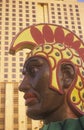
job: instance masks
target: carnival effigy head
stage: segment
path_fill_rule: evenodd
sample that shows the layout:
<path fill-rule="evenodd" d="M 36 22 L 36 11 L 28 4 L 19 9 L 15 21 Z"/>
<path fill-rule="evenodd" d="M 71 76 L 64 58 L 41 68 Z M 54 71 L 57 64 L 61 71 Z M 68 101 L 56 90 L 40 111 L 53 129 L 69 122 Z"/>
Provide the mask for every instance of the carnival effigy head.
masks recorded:
<path fill-rule="evenodd" d="M 65 90 L 67 89 L 66 97 L 69 105 L 73 110 L 75 112 L 79 115 L 84 115 L 84 45 L 82 41 L 74 34 L 70 31 L 61 26 L 50 24 L 37 24 L 39 25 L 34 25 L 27 28 L 26 28 L 17 35 L 13 41 L 11 46 L 10 48 L 10 52 L 11 54 L 15 54 L 16 52 L 21 50 L 25 48 L 27 48 L 31 50 L 27 55 L 26 61 L 29 59 L 33 58 L 31 57 L 43 58 L 48 63 L 49 67 L 49 88 L 54 91 L 58 92 L 61 95 L 63 95 Z M 66 71 L 67 73 L 65 74 L 64 72 Z M 63 73 L 60 72 L 63 71 Z"/>

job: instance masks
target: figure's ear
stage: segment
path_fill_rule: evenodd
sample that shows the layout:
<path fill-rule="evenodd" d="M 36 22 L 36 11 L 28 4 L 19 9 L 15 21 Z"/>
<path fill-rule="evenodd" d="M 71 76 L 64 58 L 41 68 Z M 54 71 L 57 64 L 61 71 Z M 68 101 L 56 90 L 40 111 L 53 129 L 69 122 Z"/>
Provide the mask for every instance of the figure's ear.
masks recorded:
<path fill-rule="evenodd" d="M 63 90 L 69 88 L 71 85 L 75 77 L 75 69 L 74 65 L 68 62 L 63 62 L 65 63 L 60 64 L 60 68 L 58 74 L 59 74 L 58 77 L 59 83 L 61 86 Z"/>

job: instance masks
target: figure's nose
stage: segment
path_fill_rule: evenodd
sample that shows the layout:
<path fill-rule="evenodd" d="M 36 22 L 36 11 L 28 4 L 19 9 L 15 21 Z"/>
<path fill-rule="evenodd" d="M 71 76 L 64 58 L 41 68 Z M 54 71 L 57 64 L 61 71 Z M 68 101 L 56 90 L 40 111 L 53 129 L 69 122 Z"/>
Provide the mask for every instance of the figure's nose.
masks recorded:
<path fill-rule="evenodd" d="M 30 89 L 31 85 L 29 83 L 28 77 L 26 75 L 23 80 L 19 86 L 19 91 L 26 92 Z"/>

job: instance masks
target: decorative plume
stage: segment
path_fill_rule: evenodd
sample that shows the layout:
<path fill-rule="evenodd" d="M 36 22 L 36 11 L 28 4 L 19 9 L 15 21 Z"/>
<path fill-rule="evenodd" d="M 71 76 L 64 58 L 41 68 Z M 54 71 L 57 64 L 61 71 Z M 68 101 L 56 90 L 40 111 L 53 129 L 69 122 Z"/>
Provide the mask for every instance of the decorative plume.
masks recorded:
<path fill-rule="evenodd" d="M 11 54 L 15 54 L 18 51 L 23 49 L 26 48 L 33 50 L 34 47 L 40 44 L 53 43 L 53 42 L 57 43 L 61 43 L 73 48 L 74 49 L 77 51 L 82 58 L 83 60 L 84 58 L 84 45 L 82 41 L 72 32 L 61 26 L 56 25 L 52 24 L 39 24 L 31 26 L 30 26 L 26 28 L 17 35 L 13 40 L 11 45 L 9 53 L 10 52 Z"/>

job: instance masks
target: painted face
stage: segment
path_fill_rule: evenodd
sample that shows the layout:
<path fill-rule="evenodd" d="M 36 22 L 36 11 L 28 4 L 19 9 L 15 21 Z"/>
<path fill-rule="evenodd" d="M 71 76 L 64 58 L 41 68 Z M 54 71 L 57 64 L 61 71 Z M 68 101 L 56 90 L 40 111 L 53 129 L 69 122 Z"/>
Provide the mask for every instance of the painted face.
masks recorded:
<path fill-rule="evenodd" d="M 32 118 L 35 119 L 44 119 L 48 113 L 51 113 L 62 105 L 63 101 L 63 95 L 59 96 L 61 95 L 57 92 L 53 90 L 49 87 L 50 81 L 50 72 L 49 68 L 50 68 L 48 63 L 46 59 L 41 57 L 35 56 L 33 57 L 32 57 L 27 60 L 26 61 L 24 65 L 23 70 L 24 78 L 20 86 L 19 85 L 19 90 L 24 92 L 25 105 L 27 106 L 27 115 Z"/>

